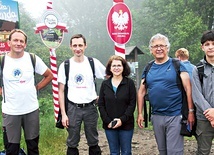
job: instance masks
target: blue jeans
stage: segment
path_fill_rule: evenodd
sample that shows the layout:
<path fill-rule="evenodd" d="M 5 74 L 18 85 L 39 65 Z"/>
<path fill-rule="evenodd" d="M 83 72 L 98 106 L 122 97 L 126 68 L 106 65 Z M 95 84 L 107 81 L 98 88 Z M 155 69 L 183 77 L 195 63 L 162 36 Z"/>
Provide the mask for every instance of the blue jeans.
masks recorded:
<path fill-rule="evenodd" d="M 134 130 L 133 129 L 131 130 L 105 130 L 105 132 L 108 142 L 110 150 L 110 155 L 120 155 L 120 151 L 121 151 L 121 155 L 132 155 L 131 148 L 132 150 L 131 144 Z"/>

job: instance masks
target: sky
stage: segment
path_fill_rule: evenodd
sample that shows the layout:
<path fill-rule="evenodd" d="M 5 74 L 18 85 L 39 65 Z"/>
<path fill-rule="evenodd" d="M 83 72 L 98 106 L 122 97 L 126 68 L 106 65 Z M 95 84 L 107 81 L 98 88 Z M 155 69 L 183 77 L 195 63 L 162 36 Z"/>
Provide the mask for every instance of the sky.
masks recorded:
<path fill-rule="evenodd" d="M 23 4 L 23 6 L 26 10 L 28 12 L 32 15 L 32 17 L 36 18 L 40 18 L 41 17 L 44 10 L 46 10 L 47 6 L 47 2 L 51 2 L 51 0 L 15 0 L 19 2 L 19 4 Z"/>

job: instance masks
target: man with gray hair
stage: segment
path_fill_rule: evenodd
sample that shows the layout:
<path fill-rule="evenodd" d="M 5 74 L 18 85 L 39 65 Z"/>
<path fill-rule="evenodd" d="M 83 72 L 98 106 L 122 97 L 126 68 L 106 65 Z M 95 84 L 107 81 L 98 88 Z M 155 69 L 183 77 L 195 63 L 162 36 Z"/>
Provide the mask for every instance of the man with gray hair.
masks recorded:
<path fill-rule="evenodd" d="M 182 93 L 177 84 L 177 74 L 175 69 L 173 65 L 173 59 L 168 56 L 170 45 L 169 41 L 167 37 L 163 35 L 158 33 L 152 37 L 149 44 L 150 52 L 154 57 L 154 61 L 153 61 L 149 70 L 147 70 L 147 67 L 144 68 L 142 76 L 142 80 L 138 92 L 138 115 L 137 122 L 139 127 L 143 129 L 143 123 L 144 119 L 142 114 L 144 105 L 144 97 L 148 90 L 148 95 L 149 99 L 152 109 L 152 114 L 151 119 L 153 126 L 153 128 L 160 155 L 184 155 L 184 142 L 183 136 L 180 135 L 182 114 L 181 116 L 182 102 Z M 191 110 L 194 108 L 191 96 L 191 85 L 189 76 L 185 67 L 183 63 L 179 61 L 180 65 L 180 77 L 187 96 L 189 112 L 188 117 L 188 123 L 190 126 L 191 130 L 194 123 L 194 114 Z"/>

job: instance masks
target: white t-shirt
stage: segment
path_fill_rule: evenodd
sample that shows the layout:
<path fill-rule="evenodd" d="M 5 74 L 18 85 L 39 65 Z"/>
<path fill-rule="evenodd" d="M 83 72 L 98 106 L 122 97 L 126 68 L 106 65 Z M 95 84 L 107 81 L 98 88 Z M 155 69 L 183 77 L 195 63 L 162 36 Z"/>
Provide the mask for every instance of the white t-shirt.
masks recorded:
<path fill-rule="evenodd" d="M 72 58 L 70 60 L 69 58 L 70 66 L 68 82 L 68 99 L 73 102 L 76 103 L 88 103 L 92 101 L 97 98 L 97 94 L 95 90 L 95 88 L 92 70 L 89 62 L 87 57 L 85 55 L 84 57 L 84 61 L 80 63 L 75 62 Z M 95 72 L 96 78 L 100 79 L 104 79 L 105 73 L 105 67 L 100 61 L 95 58 L 93 58 L 94 62 Z M 64 62 L 60 65 L 58 73 L 58 82 L 64 84 L 66 83 L 65 71 L 64 66 Z"/>
<path fill-rule="evenodd" d="M 26 52 L 25 51 L 23 57 L 16 59 L 10 57 L 6 55 L 5 58 L 4 66 L 3 71 L 3 85 L 4 83 L 2 94 L 3 98 L 2 103 L 2 112 L 6 114 L 13 115 L 20 115 L 29 113 L 39 108 L 39 104 L 38 104 L 36 88 L 35 89 L 34 71 L 30 56 L 30 54 Z M 35 72 L 41 75 L 44 74 L 47 69 L 47 67 L 45 63 L 37 56 L 36 57 Z"/>

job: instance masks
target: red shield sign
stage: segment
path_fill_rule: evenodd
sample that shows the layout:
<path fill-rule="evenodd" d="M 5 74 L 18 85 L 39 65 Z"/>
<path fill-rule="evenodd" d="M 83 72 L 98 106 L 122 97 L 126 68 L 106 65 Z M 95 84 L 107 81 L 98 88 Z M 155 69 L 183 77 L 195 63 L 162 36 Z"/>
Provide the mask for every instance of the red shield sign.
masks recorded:
<path fill-rule="evenodd" d="M 132 20 L 131 13 L 128 7 L 128 6 L 123 3 L 116 3 L 110 10 L 108 14 L 107 21 L 107 27 L 109 35 L 113 41 L 119 44 L 125 44 L 130 40 L 132 32 Z"/>

